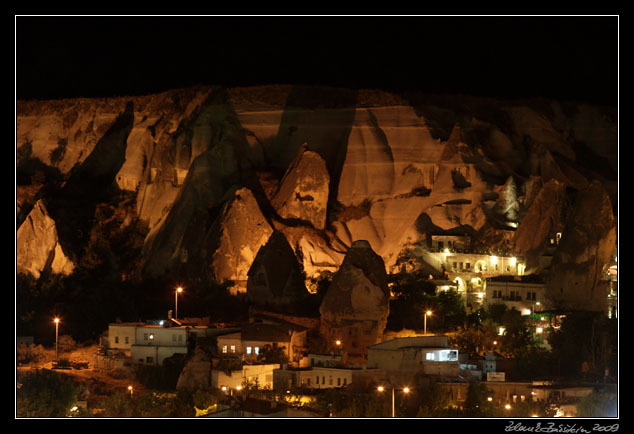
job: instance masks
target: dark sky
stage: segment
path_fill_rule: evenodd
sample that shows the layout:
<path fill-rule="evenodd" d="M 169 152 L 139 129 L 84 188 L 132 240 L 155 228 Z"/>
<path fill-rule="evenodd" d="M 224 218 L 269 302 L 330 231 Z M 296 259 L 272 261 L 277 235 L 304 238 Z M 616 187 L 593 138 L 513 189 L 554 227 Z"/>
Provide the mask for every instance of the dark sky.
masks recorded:
<path fill-rule="evenodd" d="M 109 17 L 83 16 L 51 17 L 18 16 L 16 20 L 16 90 L 18 99 L 84 97 L 146 94 L 174 88 L 202 84 L 232 87 L 265 84 L 314 84 L 358 88 L 375 88 L 393 91 L 418 90 L 431 93 L 458 93 L 497 97 L 527 97 L 536 96 L 616 104 L 618 80 L 618 18 L 614 16 L 522 17 L 487 16 L 441 17 L 264 17 Z"/>

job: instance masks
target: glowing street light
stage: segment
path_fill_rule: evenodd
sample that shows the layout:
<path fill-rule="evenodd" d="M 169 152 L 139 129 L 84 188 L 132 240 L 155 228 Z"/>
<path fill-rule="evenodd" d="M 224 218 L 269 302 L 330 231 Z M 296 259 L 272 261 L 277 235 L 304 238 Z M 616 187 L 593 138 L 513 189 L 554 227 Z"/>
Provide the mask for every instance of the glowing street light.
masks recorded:
<path fill-rule="evenodd" d="M 57 316 L 54 320 L 56 332 L 56 338 L 55 357 L 56 362 L 58 359 L 58 328 L 60 320 Z"/>
<path fill-rule="evenodd" d="M 392 417 L 395 417 L 395 389 L 396 388 L 392 387 Z M 410 391 L 409 387 L 405 387 L 401 389 L 399 390 L 401 390 L 405 393 L 409 393 Z M 382 392 L 386 389 L 382 386 L 378 386 L 377 391 Z"/>
<path fill-rule="evenodd" d="M 130 385 L 129 384 L 128 389 L 130 392 L 130 398 L 133 398 L 133 387 L 134 386 Z"/>
<path fill-rule="evenodd" d="M 178 319 L 178 294 L 183 292 L 183 288 L 182 287 L 178 287 L 175 292 L 175 319 Z"/>
<path fill-rule="evenodd" d="M 432 312 L 428 310 L 428 311 L 425 312 L 424 319 L 424 335 L 428 334 L 427 333 L 427 325 L 426 327 L 427 321 L 427 316 L 431 316 L 432 314 Z"/>

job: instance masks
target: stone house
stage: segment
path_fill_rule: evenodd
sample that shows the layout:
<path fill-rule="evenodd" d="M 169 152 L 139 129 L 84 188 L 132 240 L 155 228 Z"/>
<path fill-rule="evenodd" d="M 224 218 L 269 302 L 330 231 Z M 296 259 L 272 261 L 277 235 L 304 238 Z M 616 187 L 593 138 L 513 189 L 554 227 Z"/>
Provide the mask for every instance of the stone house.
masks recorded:
<path fill-rule="evenodd" d="M 546 297 L 546 286 L 544 282 L 535 276 L 530 275 L 526 276 L 505 277 L 501 276 L 486 279 L 484 307 L 487 307 L 493 304 L 504 304 L 510 309 L 515 309 L 519 311 L 524 315 L 528 315 L 549 308 L 549 303 Z"/>
<path fill-rule="evenodd" d="M 289 360 L 289 363 L 298 364 L 302 358 L 306 347 L 306 341 L 307 329 L 296 325 L 290 324 L 252 323 L 243 327 L 241 331 L 224 335 L 217 338 L 218 346 L 218 351 L 223 355 L 234 355 L 242 358 L 247 362 L 255 362 L 261 354 L 265 345 L 282 348 Z"/>
<path fill-rule="evenodd" d="M 116 355 L 125 362 L 154 365 L 161 365 L 165 359 L 177 354 L 188 354 L 198 338 L 207 336 L 211 330 L 208 326 L 180 325 L 171 326 L 171 322 L 162 321 L 155 324 L 138 322 L 109 324 L 107 336 L 101 338 L 102 353 L 95 362 L 97 366 L 101 366 L 105 368 L 112 367 L 113 362 L 105 360 Z M 117 367 L 122 363 L 116 362 Z"/>
<path fill-rule="evenodd" d="M 458 350 L 449 347 L 447 336 L 431 335 L 424 336 L 397 338 L 368 347 L 368 368 L 376 368 L 383 369 L 389 375 L 408 375 L 412 376 L 418 373 L 429 375 L 454 377 L 459 375 L 460 369 Z"/>

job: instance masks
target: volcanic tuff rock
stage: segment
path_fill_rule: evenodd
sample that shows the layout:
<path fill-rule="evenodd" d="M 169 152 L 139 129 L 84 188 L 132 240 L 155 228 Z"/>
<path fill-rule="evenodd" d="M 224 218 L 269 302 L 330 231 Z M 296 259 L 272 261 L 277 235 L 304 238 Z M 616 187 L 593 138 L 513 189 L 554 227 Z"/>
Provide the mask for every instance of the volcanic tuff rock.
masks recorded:
<path fill-rule="evenodd" d="M 212 358 L 203 350 L 197 346 L 193 355 L 187 362 L 179 376 L 176 386 L 176 390 L 193 390 L 201 388 L 206 388 L 211 386 L 211 380 Z"/>
<path fill-rule="evenodd" d="M 284 234 L 278 231 L 274 231 L 265 245 L 260 248 L 248 272 L 247 291 L 247 298 L 259 305 L 287 306 L 301 299 L 308 294 L 298 261 Z"/>
<path fill-rule="evenodd" d="M 37 278 L 47 270 L 53 273 L 67 275 L 71 273 L 75 265 L 66 257 L 59 243 L 55 222 L 49 216 L 43 201 L 39 200 L 28 215 L 25 221 L 18 229 L 16 243 L 17 272 L 28 273 Z"/>
<path fill-rule="evenodd" d="M 515 245 L 518 253 L 526 257 L 526 273 L 541 271 L 539 258 L 545 251 L 550 238 L 558 232 L 563 232 L 564 225 L 565 185 L 554 178 L 544 184 L 530 204 L 521 224 L 515 233 Z"/>
<path fill-rule="evenodd" d="M 588 189 L 579 192 L 568 224 L 553 259 L 547 285 L 547 294 L 558 307 L 569 308 L 573 306 L 577 309 L 599 311 L 604 311 L 608 287 L 600 284 L 601 273 L 605 264 L 610 261 L 616 245 L 616 225 L 609 197 L 602 184 L 596 181 L 591 183 Z"/>
<path fill-rule="evenodd" d="M 372 345 L 380 341 L 387 322 L 389 311 L 389 291 L 384 263 L 380 256 L 375 253 L 368 242 L 364 240 L 356 240 L 348 251 L 339 270 L 335 274 L 320 306 L 321 322 L 320 331 L 330 343 L 340 338 L 343 348 L 350 354 L 363 355 L 367 346 Z"/>
<path fill-rule="evenodd" d="M 391 273 L 400 258 L 429 235 L 464 231 L 481 236 L 480 244 L 515 238 L 522 252 L 539 251 L 536 240 L 529 240 L 522 232 L 539 224 L 531 205 L 552 210 L 553 220 L 560 218 L 553 200 L 560 200 L 559 194 L 545 194 L 538 202 L 539 191 L 553 179 L 564 185 L 564 196 L 586 189 L 595 180 L 601 181 L 613 205 L 617 205 L 617 133 L 615 112 L 610 108 L 546 101 L 496 101 L 483 98 L 456 98 L 413 95 L 399 96 L 375 91 L 289 86 L 266 86 L 253 88 L 196 87 L 142 97 L 18 102 L 17 132 L 20 220 L 29 213 L 29 204 L 42 197 L 47 199 L 67 257 L 80 260 L 82 246 L 71 243 L 77 223 L 88 234 L 95 210 L 85 205 L 75 213 L 76 205 L 95 200 L 93 187 L 82 189 L 75 175 L 87 160 L 92 168 L 105 154 L 109 161 L 98 200 L 108 202 L 114 186 L 136 196 L 138 217 L 149 225 L 140 264 L 141 276 L 204 275 L 225 279 L 244 279 L 259 247 L 268 240 L 273 227 L 283 232 L 308 275 L 335 270 L 354 241 L 366 239 Z M 50 186 L 34 191 L 34 166 L 58 172 L 62 190 L 72 183 L 65 196 Z M 236 210 L 220 215 L 236 189 L 248 188 L 250 219 Z M 302 167 L 308 167 L 320 181 L 309 181 Z M 550 227 L 566 226 L 564 221 L 553 221 Z M 66 231 L 69 220 L 63 216 L 72 216 L 73 225 Z M 517 237 L 508 223 L 517 224 Z M 539 239 L 547 228 L 539 227 Z"/>
<path fill-rule="evenodd" d="M 296 219 L 308 222 L 318 229 L 325 229 L 329 192 L 329 185 L 330 179 L 325 162 L 317 153 L 310 151 L 306 143 L 300 149 L 297 155 L 285 173 L 278 191 L 271 201 L 272 206 L 283 219 Z"/>
<path fill-rule="evenodd" d="M 255 198 L 250 190 L 245 187 L 235 191 L 233 198 L 226 203 L 218 218 L 210 230 L 207 241 L 208 250 L 211 254 L 210 269 L 217 282 L 233 281 L 241 283 L 241 290 L 245 290 L 249 271 L 258 252 L 262 246 L 266 244 L 274 230 L 262 213 Z"/>

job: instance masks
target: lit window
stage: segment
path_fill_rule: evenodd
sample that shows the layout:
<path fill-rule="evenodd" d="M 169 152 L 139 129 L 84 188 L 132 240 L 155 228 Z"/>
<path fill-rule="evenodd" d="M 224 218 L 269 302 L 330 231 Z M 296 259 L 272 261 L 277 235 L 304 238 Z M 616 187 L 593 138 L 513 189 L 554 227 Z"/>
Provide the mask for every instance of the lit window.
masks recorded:
<path fill-rule="evenodd" d="M 259 355 L 259 347 L 255 347 L 255 354 L 258 355 Z"/>
<path fill-rule="evenodd" d="M 433 361 L 435 359 L 434 354 L 434 353 L 429 352 L 427 353 L 426 354 L 426 360 Z"/>
<path fill-rule="evenodd" d="M 222 349 L 222 353 L 227 353 L 227 349 L 228 349 L 227 345 L 224 345 Z"/>
<path fill-rule="evenodd" d="M 246 349 L 246 351 L 247 355 L 251 355 L 252 351 L 252 347 L 248 346 Z"/>
<path fill-rule="evenodd" d="M 125 338 L 125 344 L 129 344 L 129 338 L 127 335 Z"/>
<path fill-rule="evenodd" d="M 231 345 L 230 349 L 231 351 L 231 353 L 235 353 L 236 352 L 235 345 Z"/>

